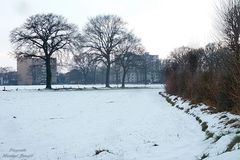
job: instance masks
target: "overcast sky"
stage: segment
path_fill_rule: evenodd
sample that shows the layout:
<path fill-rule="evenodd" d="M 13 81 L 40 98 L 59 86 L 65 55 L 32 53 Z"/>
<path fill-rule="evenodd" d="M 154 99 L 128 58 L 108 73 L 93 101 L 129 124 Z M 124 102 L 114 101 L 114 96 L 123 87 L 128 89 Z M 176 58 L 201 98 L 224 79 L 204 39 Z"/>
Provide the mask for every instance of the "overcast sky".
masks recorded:
<path fill-rule="evenodd" d="M 101 14 L 116 14 L 123 18 L 128 24 L 128 28 L 134 31 L 135 34 L 142 39 L 143 44 L 146 48 L 146 50 L 152 54 L 158 54 L 160 58 L 166 58 L 173 49 L 180 46 L 201 47 L 208 43 L 213 41 L 212 35 L 213 36 L 215 8 L 215 2 L 218 0 L 1 0 L 0 17 L 1 24 L 0 27 L 0 67 L 5 66 L 9 66 L 16 69 L 16 61 L 8 54 L 13 50 L 9 41 L 9 34 L 11 30 L 23 24 L 29 16 L 39 13 L 50 13 L 60 14 L 67 18 L 69 22 L 77 24 L 81 30 L 89 18 Z"/>

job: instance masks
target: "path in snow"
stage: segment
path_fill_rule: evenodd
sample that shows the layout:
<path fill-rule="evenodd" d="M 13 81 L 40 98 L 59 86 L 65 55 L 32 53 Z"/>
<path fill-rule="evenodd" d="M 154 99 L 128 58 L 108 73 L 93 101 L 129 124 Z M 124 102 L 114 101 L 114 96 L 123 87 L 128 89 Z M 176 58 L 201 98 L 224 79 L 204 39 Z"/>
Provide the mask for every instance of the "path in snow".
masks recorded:
<path fill-rule="evenodd" d="M 130 89 L 128 90 L 107 90 L 85 91 L 68 91 L 64 92 L 56 91 L 26 91 L 0 92 L 0 105 L 1 109 L 0 116 L 0 158 L 8 160 L 7 156 L 13 154 L 17 155 L 24 154 L 29 156 L 26 160 L 37 159 L 65 159 L 72 160 L 76 159 L 93 160 L 150 160 L 193 160 L 202 153 L 203 149 L 206 147 L 204 143 L 205 135 L 201 130 L 200 124 L 190 116 L 170 106 L 163 97 L 157 94 L 162 89 Z M 94 156 L 96 150 L 105 150 L 109 150 L 109 152 L 103 152 L 96 156 Z M 21 151 L 20 149 L 26 149 Z"/>

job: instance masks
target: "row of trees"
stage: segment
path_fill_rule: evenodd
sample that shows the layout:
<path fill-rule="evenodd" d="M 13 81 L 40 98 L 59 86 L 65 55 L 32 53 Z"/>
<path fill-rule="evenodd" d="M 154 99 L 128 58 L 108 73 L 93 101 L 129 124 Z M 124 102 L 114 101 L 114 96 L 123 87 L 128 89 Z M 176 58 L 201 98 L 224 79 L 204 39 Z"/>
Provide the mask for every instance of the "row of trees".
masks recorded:
<path fill-rule="evenodd" d="M 150 55 L 146 53 L 142 55 L 130 55 L 134 58 L 128 65 L 121 67 L 121 63 L 117 61 L 111 66 L 110 79 L 110 83 L 115 84 L 120 84 L 124 87 L 126 83 L 138 83 L 142 84 L 157 83 L 164 83 L 164 61 L 157 58 L 157 56 Z M 89 58 L 85 57 L 86 58 L 81 58 L 76 61 L 80 61 L 79 64 L 73 64 L 73 69 L 68 72 L 64 74 L 60 74 L 58 83 L 64 84 L 68 83 L 75 84 L 101 84 L 105 83 L 105 79 L 106 67 L 102 64 L 90 63 Z M 126 71 L 123 71 L 123 68 L 126 68 Z M 123 64 L 124 66 L 124 61 Z"/>
<path fill-rule="evenodd" d="M 219 8 L 218 29 L 221 33 L 222 39 L 222 43 L 215 43 L 209 44 L 204 48 L 194 49 L 186 47 L 179 48 L 173 51 L 166 66 L 166 89 L 168 93 L 180 95 L 183 97 L 191 99 L 194 102 L 204 102 L 215 107 L 219 110 L 224 111 L 226 110 L 240 113 L 240 44 L 239 40 L 240 34 L 240 0 L 229 0 L 222 4 Z"/>
<path fill-rule="evenodd" d="M 81 34 L 76 25 L 68 23 L 64 17 L 52 14 L 38 14 L 28 18 L 26 22 L 22 26 L 15 29 L 11 32 L 10 37 L 11 41 L 14 46 L 14 53 L 17 58 L 36 57 L 43 59 L 45 61 L 46 69 L 46 88 L 51 89 L 51 66 L 50 62 L 52 57 L 59 57 L 61 54 L 61 58 L 70 53 L 74 55 L 73 57 L 76 67 L 82 71 L 83 75 L 86 75 L 90 69 L 95 68 L 99 65 L 104 65 L 106 68 L 106 87 L 110 87 L 110 68 L 113 63 L 119 66 L 123 72 L 122 81 L 122 87 L 125 87 L 125 76 L 131 67 L 136 66 L 138 61 L 138 56 L 144 54 L 144 48 L 141 43 L 140 39 L 135 36 L 132 32 L 127 30 L 126 24 L 120 17 L 113 15 L 108 15 L 98 16 L 91 18 L 84 28 Z"/>

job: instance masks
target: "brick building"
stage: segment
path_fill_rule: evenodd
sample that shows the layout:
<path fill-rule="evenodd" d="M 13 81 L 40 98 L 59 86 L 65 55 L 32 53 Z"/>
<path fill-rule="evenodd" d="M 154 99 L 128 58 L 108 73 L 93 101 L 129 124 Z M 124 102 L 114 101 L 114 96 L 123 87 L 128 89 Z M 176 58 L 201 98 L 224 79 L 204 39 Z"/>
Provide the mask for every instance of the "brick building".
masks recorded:
<path fill-rule="evenodd" d="M 33 85 L 46 84 L 46 69 L 45 62 L 43 59 L 37 58 L 20 58 L 22 59 L 17 59 L 17 74 L 18 84 L 21 85 Z M 55 84 L 57 81 L 57 70 L 56 59 L 52 57 L 51 62 L 52 79 L 52 83 Z"/>

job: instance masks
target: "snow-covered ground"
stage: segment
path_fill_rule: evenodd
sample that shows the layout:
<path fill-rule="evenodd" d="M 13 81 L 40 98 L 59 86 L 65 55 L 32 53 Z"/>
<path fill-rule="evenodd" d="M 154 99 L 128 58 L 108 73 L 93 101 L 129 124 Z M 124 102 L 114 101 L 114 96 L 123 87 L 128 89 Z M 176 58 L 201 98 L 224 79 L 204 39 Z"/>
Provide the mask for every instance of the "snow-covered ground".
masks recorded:
<path fill-rule="evenodd" d="M 72 91 L 63 91 L 33 90 L 37 88 L 29 86 L 28 89 L 17 90 L 13 87 L 7 91 L 0 91 L 0 159 L 7 160 L 13 159 L 16 160 L 85 160 L 195 160 L 201 157 L 210 142 L 205 140 L 206 136 L 201 127 L 195 118 L 172 106 L 162 97 L 157 93 L 164 90 L 161 86 L 154 85 L 149 88 L 133 89 L 92 90 Z M 231 156 L 223 155 L 225 157 L 215 157 L 216 159 L 223 160 L 227 159 L 232 160 L 240 160 L 239 152 L 232 152 Z M 229 159 L 229 157 L 234 158 L 239 158 L 239 159 Z"/>
<path fill-rule="evenodd" d="M 214 112 L 214 110 L 203 104 L 191 104 L 191 101 L 184 100 L 179 97 L 169 95 L 165 93 L 160 94 L 168 100 L 173 106 L 183 111 L 196 119 L 202 127 L 202 131 L 204 131 L 206 135 L 204 140 L 208 143 L 207 147 L 203 151 L 202 156 L 209 160 L 240 160 L 240 116 L 232 114 L 228 112 Z"/>

